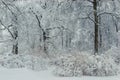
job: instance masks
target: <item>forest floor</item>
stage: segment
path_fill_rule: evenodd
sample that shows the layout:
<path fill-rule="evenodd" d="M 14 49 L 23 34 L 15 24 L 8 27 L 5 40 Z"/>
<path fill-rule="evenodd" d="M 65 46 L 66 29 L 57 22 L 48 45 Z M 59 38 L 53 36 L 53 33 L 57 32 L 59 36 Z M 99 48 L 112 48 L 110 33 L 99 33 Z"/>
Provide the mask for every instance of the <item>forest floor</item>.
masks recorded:
<path fill-rule="evenodd" d="M 74 77 L 60 77 L 54 76 L 51 72 L 51 70 L 37 71 L 33 71 L 25 68 L 15 69 L 9 69 L 1 67 L 0 68 L 0 80 L 120 80 L 120 76 L 116 76 L 106 77 L 92 77 L 88 76 Z"/>

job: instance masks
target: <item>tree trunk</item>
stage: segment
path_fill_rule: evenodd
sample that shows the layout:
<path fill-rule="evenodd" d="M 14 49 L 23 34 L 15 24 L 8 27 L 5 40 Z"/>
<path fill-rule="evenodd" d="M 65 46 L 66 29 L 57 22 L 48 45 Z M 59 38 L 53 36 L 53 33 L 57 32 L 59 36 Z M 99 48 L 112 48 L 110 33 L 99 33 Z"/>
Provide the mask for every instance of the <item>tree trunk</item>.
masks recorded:
<path fill-rule="evenodd" d="M 47 53 L 46 41 L 46 36 L 43 35 L 43 40 L 44 48 L 44 52 Z"/>
<path fill-rule="evenodd" d="M 43 35 L 43 42 L 44 46 L 43 44 L 44 52 L 45 52 L 48 57 L 49 55 L 48 56 L 47 46 L 47 42 L 46 42 L 48 38 L 46 35 L 46 32 L 44 30 Z"/>
<path fill-rule="evenodd" d="M 15 27 L 13 28 L 14 34 L 13 32 L 14 36 L 14 41 L 12 51 L 13 54 L 18 54 L 18 39 L 17 41 L 18 37 L 18 34 L 17 27 Z"/>
<path fill-rule="evenodd" d="M 94 32 L 95 36 L 94 43 L 94 54 L 95 56 L 98 52 L 98 43 L 99 45 L 98 40 L 98 29 L 99 25 L 98 27 L 98 22 L 97 9 L 97 0 L 94 0 L 93 4 L 94 16 L 94 22 L 95 20 L 94 25 Z"/>
<path fill-rule="evenodd" d="M 13 44 L 12 53 L 14 54 L 18 54 L 18 43 L 14 45 Z"/>

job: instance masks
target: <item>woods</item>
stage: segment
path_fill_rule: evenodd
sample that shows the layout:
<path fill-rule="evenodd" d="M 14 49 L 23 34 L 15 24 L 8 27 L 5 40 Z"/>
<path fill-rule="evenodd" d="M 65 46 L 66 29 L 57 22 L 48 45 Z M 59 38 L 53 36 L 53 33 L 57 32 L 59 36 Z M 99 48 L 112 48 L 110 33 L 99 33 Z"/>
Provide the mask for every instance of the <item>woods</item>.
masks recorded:
<path fill-rule="evenodd" d="M 0 7 L 1 12 L 1 16 L 0 20 L 1 26 L 1 32 L 5 30 L 8 35 L 10 35 L 12 40 L 12 45 L 8 45 L 10 46 L 14 45 L 13 46 L 10 51 L 14 54 L 23 53 L 27 51 L 28 53 L 32 48 L 33 50 L 37 49 L 37 51 L 42 51 L 46 53 L 47 55 L 58 52 L 61 53 L 61 51 L 65 51 L 64 53 L 72 51 L 91 51 L 95 54 L 103 53 L 109 49 L 113 46 L 119 47 L 118 44 L 118 36 L 116 35 L 119 31 L 120 27 L 119 26 L 119 18 L 120 20 L 119 11 L 119 7 L 117 7 L 119 4 L 119 0 L 111 0 L 107 1 L 99 0 L 74 0 L 76 1 L 70 0 L 60 1 L 54 0 L 48 1 L 50 0 L 40 0 L 31 2 L 29 1 L 13 1 L 1 0 L 0 5 L 1 3 L 1 9 Z M 22 49 L 23 48 L 26 50 L 22 51 Z M 1 35 L 4 37 L 4 35 L 0 34 Z M 30 47 L 30 46 L 34 46 L 35 47 Z M 39 54 L 39 52 L 36 53 Z M 20 42 L 20 47 L 19 45 Z"/>
<path fill-rule="evenodd" d="M 1 14 L 0 20 L 1 26 L 1 32 L 5 30 L 8 35 L 11 35 L 12 43 L 13 48 L 12 47 L 11 52 L 14 54 L 23 53 L 27 51 L 28 52 L 33 48 L 33 50 L 38 49 L 37 51 L 42 51 L 46 53 L 48 55 L 52 53 L 56 53 L 56 51 L 60 53 L 62 52 L 60 51 L 65 51 L 64 53 L 72 51 L 91 51 L 95 54 L 103 53 L 109 49 L 113 46 L 119 47 L 117 41 L 118 43 L 118 36 L 116 35 L 119 31 L 120 27 L 119 26 L 119 21 L 120 17 L 119 13 L 119 9 L 118 4 L 119 6 L 119 0 L 111 0 L 107 1 L 99 0 L 67 0 L 63 1 L 51 0 L 52 1 L 46 0 L 40 0 L 31 2 L 29 1 L 12 1 L 2 0 L 0 1 L 1 7 L 0 6 Z M 22 49 L 23 48 L 26 50 L 22 51 Z M 0 34 L 1 35 L 4 37 L 4 35 Z M 30 47 L 30 46 L 34 46 L 34 47 Z M 36 53 L 39 54 L 39 52 Z M 20 47 L 19 45 L 20 42 Z"/>
<path fill-rule="evenodd" d="M 30 69 L 36 71 L 46 70 L 50 70 L 54 76 L 67 77 L 80 77 L 81 75 L 88 76 L 112 76 L 120 74 L 120 40 L 120 0 L 0 0 L 0 71 L 1 67 L 12 68 L 23 68 Z"/>

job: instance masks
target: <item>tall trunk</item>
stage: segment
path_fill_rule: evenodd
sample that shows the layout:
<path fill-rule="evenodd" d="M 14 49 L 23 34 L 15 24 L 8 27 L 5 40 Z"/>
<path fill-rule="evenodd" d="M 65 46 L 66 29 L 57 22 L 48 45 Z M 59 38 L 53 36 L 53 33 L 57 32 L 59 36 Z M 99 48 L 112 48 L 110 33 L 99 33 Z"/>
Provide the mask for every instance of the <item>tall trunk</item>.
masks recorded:
<path fill-rule="evenodd" d="M 102 30 L 99 26 L 99 37 L 100 35 L 99 39 L 100 37 L 99 41 L 100 39 L 99 43 L 99 47 L 101 48 L 102 44 Z M 99 15 L 99 25 L 101 22 L 101 17 Z"/>
<path fill-rule="evenodd" d="M 13 54 L 18 54 L 18 39 L 17 41 L 18 37 L 18 32 L 16 27 L 14 27 L 14 34 L 13 32 L 14 36 L 14 41 L 12 51 Z"/>
<path fill-rule="evenodd" d="M 95 36 L 94 43 L 94 54 L 96 55 L 98 52 L 98 29 L 99 25 L 98 27 L 98 22 L 97 9 L 97 0 L 94 0 L 93 4 L 94 14 L 94 22 L 95 20 L 94 25 L 94 32 Z"/>

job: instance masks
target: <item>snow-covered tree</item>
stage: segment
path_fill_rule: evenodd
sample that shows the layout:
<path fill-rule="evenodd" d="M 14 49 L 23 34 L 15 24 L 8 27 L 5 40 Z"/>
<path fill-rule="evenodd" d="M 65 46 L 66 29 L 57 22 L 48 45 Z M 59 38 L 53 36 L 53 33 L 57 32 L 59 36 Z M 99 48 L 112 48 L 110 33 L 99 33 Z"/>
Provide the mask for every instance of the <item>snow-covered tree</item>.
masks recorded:
<path fill-rule="evenodd" d="M 18 54 L 18 29 L 19 25 L 18 18 L 19 14 L 20 14 L 18 9 L 15 5 L 8 1 L 2 0 L 0 2 L 1 6 L 1 10 L 3 14 L 0 15 L 2 16 L 0 20 L 0 23 L 2 27 L 1 31 L 2 30 L 7 30 L 6 34 L 7 33 L 9 33 L 10 37 L 11 35 L 12 45 L 13 45 L 12 48 L 12 53 L 14 54 Z"/>

